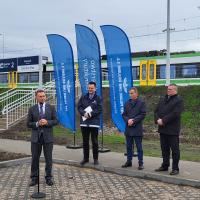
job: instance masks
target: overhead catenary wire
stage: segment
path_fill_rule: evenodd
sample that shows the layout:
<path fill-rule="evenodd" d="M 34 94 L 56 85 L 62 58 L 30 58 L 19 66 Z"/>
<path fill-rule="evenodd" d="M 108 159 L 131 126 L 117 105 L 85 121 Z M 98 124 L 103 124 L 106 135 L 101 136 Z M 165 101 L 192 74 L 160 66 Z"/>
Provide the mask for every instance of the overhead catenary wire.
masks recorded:
<path fill-rule="evenodd" d="M 165 32 L 159 32 L 155 33 L 143 34 L 141 35 L 129 36 L 129 38 L 136 38 L 145 37 L 152 36 L 165 35 Z M 200 30 L 200 27 L 197 27 L 193 28 L 185 29 L 175 30 L 171 30 L 171 34 L 172 33 L 186 32 L 189 31 Z"/>
<path fill-rule="evenodd" d="M 133 29 L 147 28 L 156 26 L 161 25 L 166 25 L 166 21 L 162 21 L 164 22 L 160 22 L 152 24 L 148 24 L 139 26 L 131 27 Z M 195 19 L 200 18 L 200 16 L 194 16 L 192 17 L 182 18 L 174 20 L 171 20 L 171 23 L 174 23 L 183 21 L 184 22 Z M 125 29 L 126 31 L 126 28 Z"/>
<path fill-rule="evenodd" d="M 147 28 L 149 32 L 153 27 L 158 26 L 156 29 L 160 29 L 160 31 L 149 33 L 147 33 L 145 30 L 144 34 L 130 34 L 130 29 L 128 31 L 127 28 L 123 28 L 128 34 L 127 34 L 129 39 L 131 40 L 135 39 L 134 40 L 144 39 L 142 38 L 156 37 L 156 39 L 163 40 L 164 40 L 164 38 L 160 37 L 165 35 L 165 34 L 166 33 L 161 31 L 165 28 L 162 27 L 166 25 L 166 21 L 164 21 L 162 22 L 154 23 L 150 24 L 132 27 L 131 28 L 133 30 L 145 28 Z M 177 33 L 193 31 L 195 33 L 200 30 L 200 27 L 192 27 L 188 28 L 186 27 L 190 26 L 190 22 L 200 19 L 200 18 L 199 14 L 198 16 L 188 17 L 172 20 L 170 21 L 177 30 L 175 30 L 171 31 L 171 34 L 175 34 Z M 27 53 L 25 52 L 43 51 L 43 52 L 49 49 L 49 47 L 48 46 L 44 46 L 42 47 L 32 48 L 18 49 L 16 50 L 8 49 L 4 52 L 7 54 L 18 53 L 22 52 Z M 191 34 L 190 37 L 185 39 L 178 38 L 170 41 L 173 42 L 184 42 L 192 40 L 199 40 L 200 38 L 199 36 L 194 35 L 194 37 L 191 37 Z M 98 38 L 100 38 L 99 41 L 102 45 L 100 46 L 104 46 L 104 43 L 101 34 L 97 34 Z M 181 21 L 183 23 L 181 29 L 180 25 Z M 176 28 L 178 25 L 179 29 Z M 160 36 L 159 39 L 158 36 Z"/>

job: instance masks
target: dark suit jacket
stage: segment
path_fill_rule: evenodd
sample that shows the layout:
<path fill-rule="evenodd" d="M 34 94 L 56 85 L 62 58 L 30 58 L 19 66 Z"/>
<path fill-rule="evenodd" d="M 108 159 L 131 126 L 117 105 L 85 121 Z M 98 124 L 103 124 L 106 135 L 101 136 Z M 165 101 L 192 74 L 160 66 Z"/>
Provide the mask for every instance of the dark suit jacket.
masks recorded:
<path fill-rule="evenodd" d="M 162 126 L 158 126 L 158 131 L 160 134 L 171 135 L 179 135 L 180 133 L 181 114 L 183 110 L 184 107 L 182 98 L 180 96 L 176 95 L 170 97 L 169 99 L 167 95 L 165 97 L 161 97 L 159 102 L 154 112 L 154 118 L 156 125 L 157 123 L 157 121 L 160 117 L 163 121 L 164 125 Z"/>
<path fill-rule="evenodd" d="M 143 135 L 143 131 L 142 122 L 145 117 L 146 113 L 146 107 L 145 102 L 140 99 L 137 99 L 134 101 L 130 99 L 125 103 L 124 110 L 122 116 L 126 124 L 125 135 L 130 136 L 141 136 Z M 128 120 L 130 119 L 134 119 L 135 123 L 131 126 L 128 126 Z"/>
<path fill-rule="evenodd" d="M 38 122 L 39 118 L 39 111 L 38 104 L 36 104 L 29 109 L 27 120 L 27 126 L 30 128 L 32 128 L 31 142 L 36 143 L 38 142 L 38 133 L 40 138 L 41 132 L 41 131 L 43 132 L 43 136 L 44 140 L 45 143 L 49 143 L 53 142 L 53 126 L 58 124 L 58 121 L 56 117 L 56 112 L 54 107 L 47 103 L 45 105 L 45 116 L 44 118 L 48 121 L 48 125 L 41 127 L 37 127 L 36 124 Z"/>

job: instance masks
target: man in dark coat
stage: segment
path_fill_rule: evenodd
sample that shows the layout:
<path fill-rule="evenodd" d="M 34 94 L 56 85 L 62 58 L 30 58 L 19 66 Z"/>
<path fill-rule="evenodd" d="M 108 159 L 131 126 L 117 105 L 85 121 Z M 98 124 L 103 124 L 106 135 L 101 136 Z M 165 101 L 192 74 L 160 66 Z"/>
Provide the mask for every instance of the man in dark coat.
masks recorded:
<path fill-rule="evenodd" d="M 124 110 L 122 116 L 126 124 L 125 134 L 126 138 L 127 155 L 127 159 L 126 163 L 122 166 L 123 168 L 130 167 L 132 166 L 133 146 L 133 141 L 134 139 L 137 148 L 138 156 L 138 165 L 139 163 L 138 169 L 141 170 L 144 168 L 143 165 L 143 150 L 142 146 L 143 130 L 142 122 L 145 117 L 146 113 L 146 107 L 145 102 L 138 98 L 138 91 L 136 87 L 134 87 L 129 90 L 130 99 L 125 103 Z"/>
<path fill-rule="evenodd" d="M 43 150 L 46 164 L 45 170 L 46 174 L 45 178 L 46 180 L 46 184 L 50 186 L 53 185 L 52 176 L 52 161 L 53 139 L 53 126 L 57 124 L 58 122 L 56 116 L 55 108 L 49 104 L 45 102 L 46 100 L 46 96 L 44 90 L 39 89 L 35 92 L 36 96 L 37 104 L 36 104 L 29 109 L 28 114 L 27 122 L 27 126 L 32 129 L 31 142 L 32 163 L 31 164 L 31 181 L 29 185 L 32 186 L 36 185 L 38 180 L 38 172 L 39 160 L 41 153 L 42 148 L 43 146 Z"/>
<path fill-rule="evenodd" d="M 163 161 L 162 166 L 155 170 L 156 171 L 168 171 L 168 167 L 170 166 L 170 148 L 172 152 L 172 159 L 173 161 L 172 166 L 172 170 L 169 175 L 175 175 L 179 173 L 179 165 L 178 167 L 180 157 L 179 142 L 180 126 L 181 118 L 181 114 L 183 110 L 183 101 L 181 97 L 176 93 L 178 93 L 178 89 L 176 85 L 174 84 L 170 84 L 167 88 L 167 95 L 163 98 L 162 96 L 155 110 L 154 115 L 155 123 L 158 124 L 158 131 L 160 134 L 160 141 L 162 153 Z"/>
<path fill-rule="evenodd" d="M 80 114 L 80 123 L 83 140 L 83 152 L 84 156 L 82 162 L 81 160 L 80 164 L 83 165 L 88 162 L 89 162 L 89 141 L 90 135 L 91 133 L 92 145 L 93 153 L 94 165 L 98 165 L 98 132 L 100 125 L 100 115 L 102 111 L 101 99 L 96 93 L 96 83 L 94 82 L 89 82 L 88 87 L 88 93 L 84 95 L 82 95 L 78 103 L 78 111 Z"/>

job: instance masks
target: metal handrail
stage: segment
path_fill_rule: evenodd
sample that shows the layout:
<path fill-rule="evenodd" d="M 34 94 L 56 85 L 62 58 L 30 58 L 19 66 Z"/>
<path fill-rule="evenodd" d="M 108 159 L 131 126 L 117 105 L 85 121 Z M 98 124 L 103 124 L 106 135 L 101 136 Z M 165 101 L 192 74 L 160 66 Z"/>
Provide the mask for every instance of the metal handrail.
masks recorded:
<path fill-rule="evenodd" d="M 24 96 L 23 96 L 20 98 L 14 101 L 9 104 L 6 105 L 2 110 L 2 114 L 7 114 L 5 113 L 13 110 L 11 109 L 16 107 L 14 106 L 21 105 L 25 100 L 28 101 L 33 99 L 28 97 L 30 96 L 31 98 L 33 94 L 34 97 L 34 92 L 32 92 L 28 94 Z"/>
<path fill-rule="evenodd" d="M 17 91 L 16 89 L 13 89 L 9 90 L 0 94 L 0 102 L 3 102 L 15 95 Z"/>
<path fill-rule="evenodd" d="M 8 95 L 8 93 L 12 92 L 17 89 L 15 88 L 11 88 L 13 89 L 10 89 L 0 94 L 0 99 L 4 96 Z"/>
<path fill-rule="evenodd" d="M 11 95 L 6 95 L 11 97 L 9 98 L 4 98 L 5 105 L 3 107 L 1 111 L 2 120 L 6 120 L 6 127 L 7 129 L 25 116 L 27 115 L 29 107 L 35 104 L 36 100 L 35 99 L 35 87 L 33 90 L 33 88 L 30 90 L 16 90 L 12 92 L 15 92 Z M 52 97 L 55 97 L 55 84 L 54 82 L 50 82 L 46 84 L 45 84 L 43 88 L 45 91 L 48 97 L 48 99 L 52 99 Z"/>
<path fill-rule="evenodd" d="M 26 100 L 27 101 L 33 100 L 35 103 L 34 98 L 35 100 L 35 90 L 17 90 L 20 91 L 26 91 L 26 92 L 28 91 L 29 93 L 23 96 L 18 99 L 17 99 L 14 101 L 13 101 L 5 106 L 2 110 L 2 114 L 5 114 L 7 110 L 8 111 L 11 111 L 13 107 L 14 108 L 17 105 L 19 105 Z M 44 85 L 46 86 L 42 88 L 44 89 L 46 93 L 48 93 L 48 89 L 51 88 L 52 88 L 53 84 L 52 83 L 51 87 L 48 85 Z"/>
<path fill-rule="evenodd" d="M 2 110 L 0 112 L 0 116 L 2 121 L 4 120 L 6 128 L 7 129 L 21 119 L 25 117 L 28 113 L 28 111 L 29 107 L 30 107 L 36 103 L 35 94 L 36 89 L 34 88 L 33 88 L 29 90 L 13 90 L 13 94 L 11 90 L 11 92 L 10 99 L 8 97 L 5 102 L 5 105 L 2 106 Z M 43 86 L 43 90 L 44 88 L 46 95 L 47 93 L 47 101 L 49 100 L 53 100 L 53 103 L 57 104 L 56 103 L 56 99 L 55 82 L 49 82 Z M 77 96 L 76 94 L 76 99 L 79 98 L 80 94 L 81 94 L 80 85 L 76 84 L 76 90 Z M 1 127 L 0 128 L 2 131 Z"/>

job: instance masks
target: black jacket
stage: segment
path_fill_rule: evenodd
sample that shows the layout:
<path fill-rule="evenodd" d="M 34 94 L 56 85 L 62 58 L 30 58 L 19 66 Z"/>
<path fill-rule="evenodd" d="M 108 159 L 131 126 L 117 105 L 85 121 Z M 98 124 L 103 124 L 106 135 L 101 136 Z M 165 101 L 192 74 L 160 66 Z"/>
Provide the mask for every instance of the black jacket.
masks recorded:
<path fill-rule="evenodd" d="M 133 100 L 129 99 L 125 104 L 124 107 L 124 111 L 122 115 L 123 118 L 126 124 L 125 135 L 130 136 L 143 136 L 143 131 L 142 122 L 145 117 L 146 113 L 146 107 L 145 102 L 140 99 Z M 131 126 L 128 126 L 128 120 L 130 119 L 134 119 L 135 123 Z"/>
<path fill-rule="evenodd" d="M 80 99 L 79 98 L 78 107 L 78 111 L 80 114 L 81 115 L 80 120 L 80 126 L 91 127 L 95 127 L 99 128 L 100 126 L 100 115 L 102 111 L 101 98 L 95 93 L 92 99 L 89 98 L 89 93 L 85 94 L 87 95 L 82 95 Z M 89 106 L 91 106 L 92 110 L 91 115 L 92 116 L 84 121 L 83 122 L 82 116 L 84 116 L 85 112 L 85 110 L 83 110 Z"/>
<path fill-rule="evenodd" d="M 177 95 L 174 95 L 169 98 L 168 99 L 168 95 L 164 96 L 166 97 L 161 97 L 159 102 L 154 112 L 154 118 L 156 125 L 159 118 L 163 120 L 164 125 L 162 126 L 158 126 L 158 131 L 160 134 L 171 135 L 178 135 L 180 134 L 180 130 L 181 114 L 183 110 L 183 101 L 181 97 Z"/>

